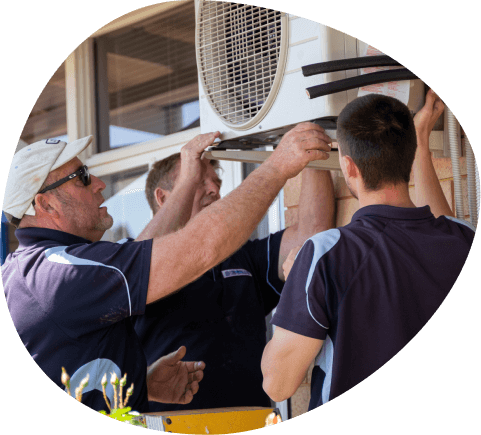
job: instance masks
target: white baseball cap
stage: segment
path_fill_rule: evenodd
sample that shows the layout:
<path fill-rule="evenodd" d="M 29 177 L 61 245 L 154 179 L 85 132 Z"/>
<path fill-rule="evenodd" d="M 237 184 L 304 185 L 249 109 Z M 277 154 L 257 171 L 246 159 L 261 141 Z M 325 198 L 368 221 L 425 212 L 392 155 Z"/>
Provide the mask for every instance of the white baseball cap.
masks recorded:
<path fill-rule="evenodd" d="M 9 222 L 14 223 L 21 219 L 25 214 L 35 216 L 35 211 L 32 203 L 36 195 L 47 178 L 49 173 L 63 165 L 79 155 L 93 140 L 93 136 L 89 136 L 69 143 L 56 139 L 46 139 L 24 147 L 14 155 L 8 176 L 3 207 L 3 211 Z"/>

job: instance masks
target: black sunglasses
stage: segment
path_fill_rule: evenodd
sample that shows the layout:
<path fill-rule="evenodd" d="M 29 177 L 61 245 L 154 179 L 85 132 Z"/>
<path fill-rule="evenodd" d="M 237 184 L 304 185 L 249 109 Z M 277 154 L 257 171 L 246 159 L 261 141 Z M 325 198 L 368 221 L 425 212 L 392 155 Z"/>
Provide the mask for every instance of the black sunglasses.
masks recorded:
<path fill-rule="evenodd" d="M 68 175 L 60 180 L 57 181 L 39 192 L 37 193 L 44 193 L 50 190 L 54 189 L 64 183 L 76 177 L 80 177 L 84 186 L 88 186 L 91 182 L 89 169 L 86 165 L 81 167 L 78 171 L 76 171 L 72 174 Z M 35 208 L 35 198 L 32 203 Z"/>
<path fill-rule="evenodd" d="M 65 177 L 50 185 L 38 192 L 41 194 L 56 188 L 70 180 L 78 176 L 85 186 L 91 185 L 91 179 L 90 174 L 86 165 L 85 165 L 75 172 Z"/>

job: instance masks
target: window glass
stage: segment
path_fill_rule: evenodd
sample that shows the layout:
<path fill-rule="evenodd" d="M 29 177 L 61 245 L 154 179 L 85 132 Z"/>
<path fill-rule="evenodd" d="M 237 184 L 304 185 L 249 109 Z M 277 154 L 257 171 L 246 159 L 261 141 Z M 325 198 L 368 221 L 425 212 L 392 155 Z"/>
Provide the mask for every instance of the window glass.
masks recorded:
<path fill-rule="evenodd" d="M 102 193 L 105 201 L 102 206 L 106 206 L 109 214 L 114 218 L 114 226 L 103 235 L 102 240 L 115 242 L 121 239 L 129 237 L 136 238 L 151 219 L 151 212 L 145 196 L 145 186 L 148 169 L 148 165 L 131 170 L 100 177 L 102 181 L 106 184 L 106 188 Z"/>
<path fill-rule="evenodd" d="M 66 98 L 66 89 L 65 68 L 63 63 L 53 75 L 43 90 L 33 108 L 28 118 L 24 128 L 21 134 L 20 141 L 17 151 L 24 146 L 47 138 L 58 138 L 67 137 Z"/>
<path fill-rule="evenodd" d="M 15 152 L 17 152 L 25 146 L 47 138 L 57 138 L 68 142 L 67 133 L 66 100 L 66 89 L 65 68 L 63 63 L 53 75 L 41 93 L 30 113 L 22 132 Z M 19 244 L 17 239 L 14 234 L 15 227 L 7 222 L 2 220 L 2 239 L 3 259 L 10 252 L 15 251 Z"/>
<path fill-rule="evenodd" d="M 158 138 L 199 125 L 198 84 L 195 49 L 195 10 L 193 1 L 187 1 L 166 12 L 99 37 L 95 39 L 96 70 L 100 152 Z"/>

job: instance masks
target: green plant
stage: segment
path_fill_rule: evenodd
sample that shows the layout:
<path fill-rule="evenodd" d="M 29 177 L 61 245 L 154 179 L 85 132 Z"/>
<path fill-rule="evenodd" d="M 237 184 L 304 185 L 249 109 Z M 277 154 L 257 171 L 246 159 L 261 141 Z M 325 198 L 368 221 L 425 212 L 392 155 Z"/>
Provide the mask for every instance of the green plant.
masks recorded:
<path fill-rule="evenodd" d="M 128 399 L 133 395 L 134 387 L 133 383 L 127 390 L 124 399 L 123 396 L 123 389 L 126 385 L 127 379 L 127 373 L 119 380 L 115 373 L 111 373 L 111 377 L 110 382 L 113 387 L 114 393 L 114 401 L 113 408 L 106 394 L 107 378 L 107 374 L 105 373 L 101 381 L 103 396 L 109 412 L 108 414 L 105 410 L 98 411 L 102 414 L 114 419 L 138 426 L 147 427 L 144 420 L 138 412 L 132 411 L 130 407 L 127 407 Z M 83 391 L 88 385 L 89 373 L 85 378 L 81 380 L 80 384 L 75 390 L 75 398 L 81 403 Z M 70 387 L 70 377 L 63 366 L 62 368 L 61 382 L 66 388 L 67 393 L 71 396 Z"/>

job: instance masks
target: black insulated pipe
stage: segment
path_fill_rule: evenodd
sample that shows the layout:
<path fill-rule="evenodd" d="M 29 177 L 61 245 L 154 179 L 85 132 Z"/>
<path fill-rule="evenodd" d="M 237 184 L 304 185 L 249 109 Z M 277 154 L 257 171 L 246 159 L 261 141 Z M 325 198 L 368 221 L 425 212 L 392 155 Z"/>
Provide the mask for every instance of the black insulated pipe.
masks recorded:
<path fill-rule="evenodd" d="M 394 81 L 411 80 L 419 79 L 418 77 L 408 70 L 404 68 L 400 69 L 390 70 L 376 72 L 341 80 L 336 81 L 307 88 L 306 91 L 309 98 L 312 99 L 331 94 L 370 85 Z"/>
<path fill-rule="evenodd" d="M 403 66 L 397 62 L 397 61 L 386 55 L 381 55 L 377 56 L 367 56 L 323 62 L 302 67 L 302 72 L 305 77 L 326 73 L 363 68 L 389 66 Z"/>

